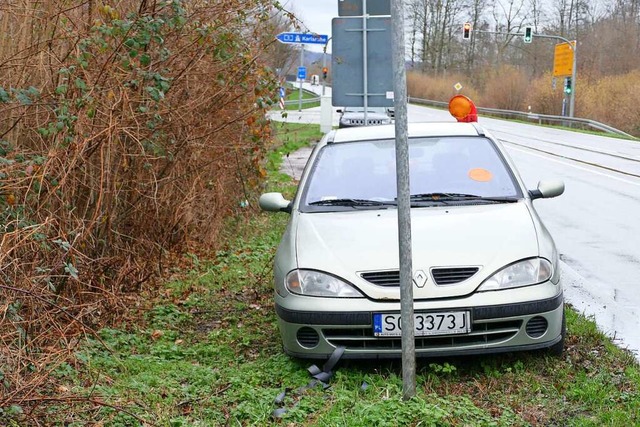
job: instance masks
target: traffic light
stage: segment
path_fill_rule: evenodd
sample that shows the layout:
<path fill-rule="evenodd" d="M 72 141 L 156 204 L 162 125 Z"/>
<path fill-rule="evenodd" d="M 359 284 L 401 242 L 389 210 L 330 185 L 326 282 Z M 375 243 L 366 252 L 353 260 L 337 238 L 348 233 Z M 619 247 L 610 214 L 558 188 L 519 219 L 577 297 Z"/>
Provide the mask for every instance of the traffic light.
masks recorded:
<path fill-rule="evenodd" d="M 524 43 L 530 43 L 532 42 L 533 34 L 533 28 L 530 26 L 526 26 L 524 29 Z"/>
<path fill-rule="evenodd" d="M 471 23 L 467 22 L 463 24 L 463 39 L 470 39 L 471 37 Z"/>
<path fill-rule="evenodd" d="M 569 95 L 572 93 L 572 81 L 571 77 L 566 77 L 565 80 L 564 92 Z"/>
<path fill-rule="evenodd" d="M 328 73 L 328 69 L 327 67 L 323 67 L 322 71 L 323 79 L 326 80 L 327 78 Z"/>

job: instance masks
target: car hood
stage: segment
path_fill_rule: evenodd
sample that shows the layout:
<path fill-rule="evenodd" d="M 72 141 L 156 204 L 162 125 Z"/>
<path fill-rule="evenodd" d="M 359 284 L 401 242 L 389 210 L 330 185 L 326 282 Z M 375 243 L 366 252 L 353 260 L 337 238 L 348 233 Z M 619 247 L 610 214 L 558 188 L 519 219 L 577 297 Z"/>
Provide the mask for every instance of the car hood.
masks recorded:
<path fill-rule="evenodd" d="M 525 258 L 538 256 L 539 252 L 536 229 L 527 204 L 523 202 L 503 204 L 418 208 L 411 209 L 413 276 L 422 271 L 429 278 L 421 288 L 414 283 L 414 298 L 418 299 L 454 297 L 470 294 L 487 278 L 506 265 Z M 342 278 L 355 285 L 371 299 L 399 299 L 399 288 L 395 286 L 378 286 L 362 278 L 362 273 L 398 271 L 399 267 L 397 210 L 392 209 L 378 210 L 360 210 L 324 213 L 297 213 L 295 232 L 296 255 L 298 268 L 321 270 Z M 443 267 L 479 267 L 478 272 L 467 280 L 453 285 L 435 285 L 430 269 Z"/>

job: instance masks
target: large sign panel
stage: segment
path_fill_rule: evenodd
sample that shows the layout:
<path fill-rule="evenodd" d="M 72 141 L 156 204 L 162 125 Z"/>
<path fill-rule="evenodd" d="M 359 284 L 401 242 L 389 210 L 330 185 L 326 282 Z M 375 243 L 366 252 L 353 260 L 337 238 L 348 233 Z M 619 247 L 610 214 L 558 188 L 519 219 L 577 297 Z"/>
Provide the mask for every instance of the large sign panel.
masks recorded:
<path fill-rule="evenodd" d="M 338 16 L 359 16 L 363 15 L 363 0 L 338 0 Z M 390 15 L 391 0 L 367 0 L 367 14 L 372 15 Z"/>
<path fill-rule="evenodd" d="M 555 49 L 554 58 L 553 77 L 560 77 L 571 76 L 573 73 L 573 69 L 574 53 L 572 48 L 569 43 L 564 43 L 556 44 Z M 575 47 L 575 40 L 570 43 Z"/>
<path fill-rule="evenodd" d="M 282 43 L 289 44 L 321 44 L 326 45 L 329 39 L 327 35 L 323 35 L 311 33 L 288 33 L 284 32 L 286 33 L 281 33 L 276 36 L 276 39 Z"/>
<path fill-rule="evenodd" d="M 345 18 L 333 18 L 332 23 L 333 45 L 332 60 L 332 105 L 342 107 L 355 107 L 364 106 L 365 95 L 369 107 L 388 107 L 393 106 L 393 80 L 391 43 L 392 45 L 391 17 L 371 17 L 367 19 L 367 46 L 366 67 L 367 71 L 366 88 L 364 75 L 365 63 L 363 44 L 363 18 L 349 17 Z"/>

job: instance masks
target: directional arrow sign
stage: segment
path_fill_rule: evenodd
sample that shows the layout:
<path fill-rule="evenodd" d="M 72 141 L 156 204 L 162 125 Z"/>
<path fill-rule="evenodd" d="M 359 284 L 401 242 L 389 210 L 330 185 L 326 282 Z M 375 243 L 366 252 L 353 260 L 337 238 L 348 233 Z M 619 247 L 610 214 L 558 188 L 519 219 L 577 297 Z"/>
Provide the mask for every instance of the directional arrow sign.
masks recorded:
<path fill-rule="evenodd" d="M 290 44 L 290 43 L 295 44 L 327 44 L 328 40 L 328 35 L 323 35 L 311 33 L 281 33 L 276 36 L 277 40 L 283 43 Z"/>

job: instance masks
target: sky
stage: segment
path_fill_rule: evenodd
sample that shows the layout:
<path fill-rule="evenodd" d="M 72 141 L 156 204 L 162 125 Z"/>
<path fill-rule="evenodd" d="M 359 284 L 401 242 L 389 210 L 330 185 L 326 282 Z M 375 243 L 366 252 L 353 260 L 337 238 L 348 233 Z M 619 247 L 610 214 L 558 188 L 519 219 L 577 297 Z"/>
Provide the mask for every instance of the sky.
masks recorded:
<path fill-rule="evenodd" d="M 285 0 L 281 2 L 286 10 L 292 11 L 302 22 L 301 32 L 311 31 L 318 34 L 331 36 L 331 22 L 333 18 L 338 16 L 338 0 Z M 322 52 L 322 45 L 305 45 L 305 49 Z M 331 41 L 326 51 L 331 52 Z"/>

